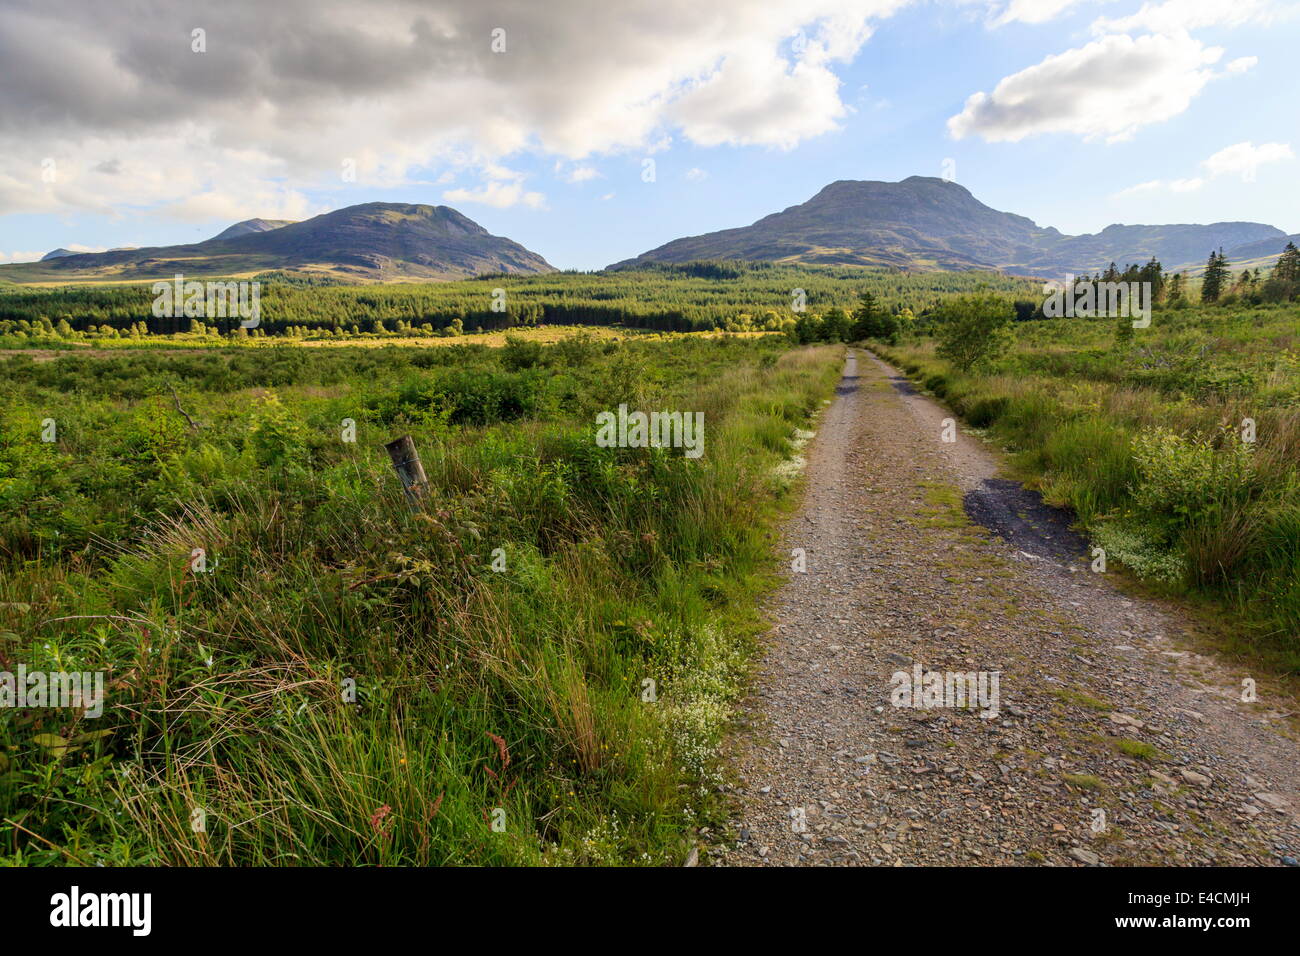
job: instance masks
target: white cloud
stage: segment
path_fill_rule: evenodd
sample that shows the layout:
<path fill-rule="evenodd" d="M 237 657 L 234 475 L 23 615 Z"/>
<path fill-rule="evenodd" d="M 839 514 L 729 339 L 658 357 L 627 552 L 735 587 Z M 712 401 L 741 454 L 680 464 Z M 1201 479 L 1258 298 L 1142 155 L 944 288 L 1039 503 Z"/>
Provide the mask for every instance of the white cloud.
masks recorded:
<path fill-rule="evenodd" d="M 708 174 L 705 170 L 695 167 L 693 167 L 684 174 L 686 179 L 693 182 L 699 182 L 708 178 Z"/>
<path fill-rule="evenodd" d="M 876 21 L 912 0 L 714 0 L 705 12 L 696 0 L 634 0 L 599 6 L 580 0 L 502 0 L 489 6 L 452 0 L 370 0 L 362 17 L 350 0 L 227 0 L 218 6 L 202 0 L 146 3 L 147 11 L 89 0 L 8 0 L 0 6 L 0 63 L 23 82 L 6 83 L 0 119 L 0 209 L 9 212 L 119 211 L 123 208 L 165 209 L 170 216 L 267 216 L 295 209 L 304 190 L 409 183 L 428 166 L 474 171 L 490 185 L 453 192 L 497 203 L 540 203 L 540 198 L 484 167 L 522 151 L 577 161 L 609 152 L 651 150 L 678 136 L 698 145 L 745 145 L 785 148 L 835 129 L 847 114 L 836 69 L 856 56 Z M 68 173 L 52 184 L 40 180 L 41 160 L 50 156 Z M 208 53 L 192 53 L 189 30 L 198 22 L 207 29 Z M 496 26 L 507 30 L 507 52 L 493 54 L 489 37 Z M 345 160 L 354 161 L 355 180 L 340 175 Z M 249 208 L 249 200 L 271 200 L 275 208 Z"/>
<path fill-rule="evenodd" d="M 1157 33 L 1172 34 L 1213 26 L 1232 27 L 1254 22 L 1268 22 L 1280 14 L 1273 0 L 1164 0 L 1158 3 L 1146 3 L 1134 14 L 1119 18 L 1100 18 L 1092 24 L 1093 33 L 1130 33 L 1144 30 Z"/>
<path fill-rule="evenodd" d="M 1257 169 L 1261 165 L 1294 159 L 1294 153 L 1289 144 L 1277 143 L 1267 143 L 1256 146 L 1247 140 L 1222 149 L 1201 162 L 1205 175 L 1168 181 L 1156 180 L 1141 183 L 1118 192 L 1111 198 L 1121 198 L 1145 192 L 1164 190 L 1180 193 L 1193 192 L 1201 189 L 1210 181 L 1225 175 L 1239 175 L 1244 182 L 1254 182 Z"/>
<path fill-rule="evenodd" d="M 1146 181 L 1124 189 L 1114 194 L 1111 198 L 1121 198 L 1138 194 L 1156 191 L 1163 188 L 1165 184 L 1162 180 Z"/>
<path fill-rule="evenodd" d="M 1245 72 L 1251 69 L 1258 64 L 1258 58 L 1254 56 L 1238 57 L 1226 64 L 1225 68 L 1227 72 L 1236 74 Z"/>
<path fill-rule="evenodd" d="M 0 263 L 18 263 L 38 261 L 46 254 L 45 252 L 17 251 L 10 253 L 6 253 L 0 250 Z"/>
<path fill-rule="evenodd" d="M 1215 73 L 1209 68 L 1222 57 L 1222 48 L 1207 47 L 1184 33 L 1177 36 L 1106 36 L 1081 47 L 1056 55 L 1001 80 L 991 94 L 980 92 L 969 97 L 962 112 L 948 120 L 949 133 L 956 139 L 975 134 L 990 142 L 1014 142 L 1043 133 L 1065 133 L 1112 142 L 1129 138 L 1141 127 L 1182 113 Z"/>
<path fill-rule="evenodd" d="M 617 193 L 611 192 L 603 195 L 599 197 L 601 201 L 607 201 L 613 199 Z"/>
<path fill-rule="evenodd" d="M 1266 143 L 1256 146 L 1247 141 L 1224 148 L 1210 157 L 1202 163 L 1211 176 L 1217 176 L 1231 174 L 1239 175 L 1245 180 L 1253 179 L 1257 168 L 1264 164 L 1294 159 L 1294 154 L 1289 144 L 1277 143 Z"/>
<path fill-rule="evenodd" d="M 259 185 L 251 193 L 237 194 L 223 188 L 209 188 L 202 192 L 167 203 L 155 211 L 157 215 L 188 222 L 200 223 L 215 220 L 235 222 L 251 218 L 264 218 L 300 221 L 328 210 L 314 205 L 300 192 Z"/>
<path fill-rule="evenodd" d="M 525 190 L 522 184 L 515 182 L 492 181 L 477 189 L 456 189 L 443 192 L 443 198 L 449 203 L 463 202 L 484 204 L 498 208 L 505 208 L 521 205 L 536 209 L 545 208 L 545 196 L 539 192 Z"/>
<path fill-rule="evenodd" d="M 999 26 L 1014 22 L 1021 22 L 1029 24 L 1040 24 L 1056 18 L 1068 10 L 1080 5 L 1085 0 L 1011 0 L 993 21 L 994 26 Z"/>
<path fill-rule="evenodd" d="M 579 183 L 594 179 L 601 175 L 593 166 L 578 166 L 571 171 L 566 178 L 567 182 L 572 183 Z"/>

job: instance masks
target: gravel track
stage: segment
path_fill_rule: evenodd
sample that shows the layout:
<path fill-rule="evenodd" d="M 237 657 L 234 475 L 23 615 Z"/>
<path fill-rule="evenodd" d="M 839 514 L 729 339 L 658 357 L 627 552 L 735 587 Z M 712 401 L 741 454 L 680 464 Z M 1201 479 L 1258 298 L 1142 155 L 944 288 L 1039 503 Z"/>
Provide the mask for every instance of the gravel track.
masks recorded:
<path fill-rule="evenodd" d="M 1190 650 L 1178 609 L 1123 593 L 1112 575 L 1092 572 L 1086 542 L 1069 529 L 1065 517 L 998 473 L 999 457 L 969 433 L 941 441 L 947 410 L 914 390 L 899 372 L 869 354 L 850 351 L 843 379 L 809 447 L 804 502 L 783 531 L 784 550 L 805 549 L 807 573 L 791 572 L 772 602 L 764 655 L 731 745 L 736 820 L 730 838 L 707 850 L 704 859 L 716 865 L 1293 865 L 1300 850 L 1299 746 L 1287 718 L 1294 705 L 1259 683 L 1257 702 L 1242 702 L 1242 668 Z M 921 672 L 998 672 L 997 716 L 969 708 L 893 706 L 891 676 Z"/>

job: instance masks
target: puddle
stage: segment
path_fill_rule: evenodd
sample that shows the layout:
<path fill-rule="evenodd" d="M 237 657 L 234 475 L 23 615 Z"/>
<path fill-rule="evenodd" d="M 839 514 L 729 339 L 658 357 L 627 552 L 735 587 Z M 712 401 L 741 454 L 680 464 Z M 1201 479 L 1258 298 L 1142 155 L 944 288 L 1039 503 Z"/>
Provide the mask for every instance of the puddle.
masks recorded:
<path fill-rule="evenodd" d="M 910 396 L 919 396 L 921 393 L 906 376 L 898 373 L 887 374 L 888 381 L 897 393 Z"/>
<path fill-rule="evenodd" d="M 963 504 L 966 515 L 973 522 L 996 534 L 1013 546 L 1031 555 L 1064 564 L 1072 563 L 1090 555 L 1089 541 L 1070 527 L 1071 519 L 1068 512 L 1044 503 L 1039 493 L 1010 480 L 989 478 L 964 496 Z"/>

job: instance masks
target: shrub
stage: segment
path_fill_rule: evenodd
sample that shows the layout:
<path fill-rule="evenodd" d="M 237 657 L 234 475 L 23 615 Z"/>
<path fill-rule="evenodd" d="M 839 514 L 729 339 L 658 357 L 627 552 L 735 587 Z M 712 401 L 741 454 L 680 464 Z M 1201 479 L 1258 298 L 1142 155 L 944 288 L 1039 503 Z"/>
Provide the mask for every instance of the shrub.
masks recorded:
<path fill-rule="evenodd" d="M 992 360 L 1007 351 L 1015 341 L 1011 326 L 1015 316 L 1011 303 L 998 295 L 987 293 L 955 297 L 942 305 L 938 312 L 939 322 L 934 333 L 940 342 L 936 352 L 963 372 Z"/>
<path fill-rule="evenodd" d="M 1225 504 L 1241 499 L 1248 493 L 1253 477 L 1253 446 L 1231 439 L 1219 450 L 1207 439 L 1192 439 L 1162 426 L 1142 431 L 1134 440 L 1134 457 L 1139 477 L 1133 491 L 1134 501 L 1140 510 L 1153 516 L 1170 531 L 1179 531 L 1194 523 L 1218 514 Z"/>

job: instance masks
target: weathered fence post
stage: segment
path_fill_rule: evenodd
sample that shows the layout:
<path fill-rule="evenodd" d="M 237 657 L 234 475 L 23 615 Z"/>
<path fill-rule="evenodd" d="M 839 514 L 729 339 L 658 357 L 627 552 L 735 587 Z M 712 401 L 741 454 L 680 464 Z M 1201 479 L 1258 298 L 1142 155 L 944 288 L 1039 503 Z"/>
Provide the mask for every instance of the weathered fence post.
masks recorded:
<path fill-rule="evenodd" d="M 392 461 L 393 466 L 403 485 L 408 502 L 412 508 L 418 507 L 427 492 L 427 478 L 412 438 L 407 434 L 394 440 L 385 445 Z"/>

